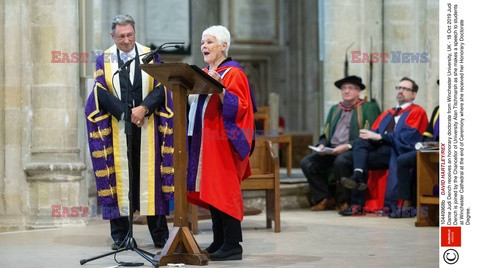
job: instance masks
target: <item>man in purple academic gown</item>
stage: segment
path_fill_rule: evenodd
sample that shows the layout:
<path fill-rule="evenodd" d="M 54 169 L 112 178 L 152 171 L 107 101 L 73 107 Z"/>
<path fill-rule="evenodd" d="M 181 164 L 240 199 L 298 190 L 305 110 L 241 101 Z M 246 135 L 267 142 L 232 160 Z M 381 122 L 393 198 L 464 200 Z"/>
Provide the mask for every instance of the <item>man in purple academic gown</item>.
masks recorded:
<path fill-rule="evenodd" d="M 148 225 L 155 247 L 163 247 L 168 237 L 168 229 L 165 216 L 169 213 L 168 200 L 173 200 L 173 113 L 171 92 L 140 69 L 138 57 L 130 65 L 129 74 L 122 72 L 112 78 L 112 74 L 125 62 L 149 51 L 150 49 L 135 42 L 135 23 L 132 17 L 125 15 L 118 15 L 112 22 L 111 36 L 115 44 L 96 59 L 95 85 L 87 101 L 85 110 L 91 158 L 96 179 L 98 202 L 102 207 L 103 218 L 110 220 L 111 234 L 114 241 L 111 249 L 121 248 L 129 230 L 129 197 L 129 170 L 132 178 L 132 200 L 133 210 L 139 210 L 141 215 L 147 215 Z M 127 96 L 127 86 L 130 82 L 131 89 L 128 106 L 131 113 L 132 134 L 131 145 L 132 156 L 130 171 L 127 156 L 127 138 L 124 133 Z"/>

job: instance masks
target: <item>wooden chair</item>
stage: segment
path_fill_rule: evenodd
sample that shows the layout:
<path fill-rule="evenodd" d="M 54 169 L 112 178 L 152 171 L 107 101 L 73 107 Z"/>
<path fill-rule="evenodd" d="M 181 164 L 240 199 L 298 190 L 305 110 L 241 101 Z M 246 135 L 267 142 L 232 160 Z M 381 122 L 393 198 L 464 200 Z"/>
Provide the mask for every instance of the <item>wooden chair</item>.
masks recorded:
<path fill-rule="evenodd" d="M 252 175 L 242 182 L 241 186 L 242 190 L 265 190 L 266 194 L 266 224 L 267 228 L 272 228 L 272 221 L 275 222 L 274 232 L 281 232 L 280 223 L 280 186 L 279 163 L 279 159 L 275 156 L 271 142 L 267 140 L 262 140 L 261 136 L 257 136 L 254 152 L 250 157 L 250 166 L 252 171 Z"/>
<path fill-rule="evenodd" d="M 279 159 L 275 156 L 271 142 L 258 135 L 257 138 L 254 151 L 250 158 L 250 166 L 253 174 L 243 181 L 241 187 L 242 191 L 257 190 L 265 190 L 266 194 L 266 228 L 272 228 L 272 220 L 275 224 L 274 229 L 275 232 L 281 232 L 280 219 L 280 186 L 279 163 Z M 197 206 L 189 204 L 188 220 L 193 234 L 198 234 L 198 220 L 202 218 Z"/>
<path fill-rule="evenodd" d="M 267 106 L 260 106 L 258 107 L 257 108 L 257 112 L 255 112 L 254 117 L 255 120 L 263 123 L 263 133 L 268 133 L 270 129 L 269 116 L 269 107 Z"/>
<path fill-rule="evenodd" d="M 273 143 L 286 144 L 286 156 L 287 176 L 291 178 L 292 160 L 292 134 L 279 134 L 277 128 L 272 131 L 270 129 L 270 122 L 269 106 L 257 106 L 257 111 L 254 115 L 254 119 L 259 122 L 263 122 L 262 136 L 265 137 Z"/>

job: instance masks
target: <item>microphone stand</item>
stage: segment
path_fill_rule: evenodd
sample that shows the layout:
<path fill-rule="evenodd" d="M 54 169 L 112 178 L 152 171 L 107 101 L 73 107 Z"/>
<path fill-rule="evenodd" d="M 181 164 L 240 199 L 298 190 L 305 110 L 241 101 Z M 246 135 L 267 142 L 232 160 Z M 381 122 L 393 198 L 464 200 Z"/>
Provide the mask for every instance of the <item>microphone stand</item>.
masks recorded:
<path fill-rule="evenodd" d="M 126 246 L 115 251 L 111 252 L 87 259 L 80 260 L 80 264 L 82 265 L 90 261 L 105 257 L 114 254 L 128 250 L 131 250 L 135 252 L 151 263 L 153 266 L 158 267 L 158 262 L 153 259 L 155 255 L 137 247 L 136 243 L 133 237 L 133 203 L 132 196 L 133 180 L 132 157 L 132 134 L 131 111 L 129 105 L 131 96 L 130 92 L 132 87 L 130 79 L 130 63 L 144 54 L 135 57 L 125 62 L 120 68 L 120 73 L 127 80 L 126 92 L 125 115 L 124 119 L 125 121 L 125 134 L 127 138 L 127 154 L 129 173 L 129 191 L 128 195 L 129 199 L 129 230 L 125 239 L 124 240 Z M 120 262 L 119 266 L 143 266 L 143 263 L 139 262 Z M 119 72 L 117 71 L 114 75 Z"/>

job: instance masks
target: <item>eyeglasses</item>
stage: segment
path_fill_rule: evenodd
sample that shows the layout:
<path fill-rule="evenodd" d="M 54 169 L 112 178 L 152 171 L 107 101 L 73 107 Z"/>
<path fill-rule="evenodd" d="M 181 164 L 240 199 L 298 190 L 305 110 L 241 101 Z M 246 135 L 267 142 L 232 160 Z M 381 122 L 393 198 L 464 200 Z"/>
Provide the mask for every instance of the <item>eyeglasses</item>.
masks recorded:
<path fill-rule="evenodd" d="M 405 87 L 397 86 L 394 88 L 399 91 L 401 90 L 406 91 L 413 91 L 413 89 Z"/>
<path fill-rule="evenodd" d="M 126 34 L 118 35 L 119 36 L 115 35 L 116 39 L 121 40 L 126 39 L 124 38 L 131 39 L 133 37 L 134 37 L 135 34 L 133 33 L 127 33 L 129 34 L 124 35 Z"/>

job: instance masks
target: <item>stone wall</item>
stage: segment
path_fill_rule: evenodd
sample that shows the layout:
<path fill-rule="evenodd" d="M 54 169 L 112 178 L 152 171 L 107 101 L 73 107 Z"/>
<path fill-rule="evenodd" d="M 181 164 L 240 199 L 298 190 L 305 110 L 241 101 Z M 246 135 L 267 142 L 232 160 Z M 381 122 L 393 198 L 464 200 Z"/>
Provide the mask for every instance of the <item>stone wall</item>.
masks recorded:
<path fill-rule="evenodd" d="M 0 190 L 0 217 L 5 215 L 5 202 L 3 196 L 5 189 L 5 180 L 1 180 L 1 178 L 5 178 L 5 132 L 3 131 L 5 124 L 5 101 L 4 103 L 5 95 L 5 49 L 1 49 L 0 52 L 0 127 Z M 4 46 L 5 34 L 4 36 L 5 28 L 5 5 L 3 1 L 0 5 L 0 40 L 0 44 Z"/>
<path fill-rule="evenodd" d="M 344 69 L 345 55 L 347 55 L 350 75 L 354 74 L 362 77 L 367 88 L 365 92 L 371 97 L 376 99 L 382 110 L 392 107 L 396 104 L 394 88 L 402 77 L 407 76 L 415 80 L 420 88 L 415 102 L 424 107 L 429 114 L 438 103 L 438 88 L 436 84 L 439 75 L 438 66 L 438 2 L 433 0 L 415 1 L 373 0 L 369 1 L 325 1 L 323 11 L 325 35 L 322 45 L 325 52 L 323 79 L 323 104 L 324 108 L 323 119 L 328 112 L 328 108 L 342 98 L 340 92 L 332 83 L 344 76 Z M 369 62 L 356 63 L 352 62 L 352 51 L 358 51 L 362 53 L 388 53 L 387 63 L 373 63 L 371 72 Z M 428 53 L 426 62 L 416 61 L 412 58 L 402 58 L 409 53 Z M 392 51 L 402 55 L 400 62 L 393 59 Z M 370 84 L 370 72 L 373 78 Z"/>
<path fill-rule="evenodd" d="M 52 51 L 78 52 L 78 4 L 75 0 L 66 1 L 7 1 L 3 7 L 5 11 L 3 20 L 5 24 L 2 28 L 7 39 L 3 38 L 5 58 L 3 65 L 5 69 L 4 93 L 2 97 L 4 116 L 2 123 L 4 154 L 5 171 L 3 175 L 1 196 L 3 201 L 0 220 L 0 226 L 4 229 L 42 228 L 55 226 L 84 224 L 84 219 L 77 217 L 52 217 L 52 205 L 58 205 L 63 207 L 82 206 L 86 205 L 85 182 L 82 172 L 85 167 L 79 156 L 80 150 L 78 136 L 78 102 L 79 83 L 78 64 L 60 63 L 52 63 Z"/>

